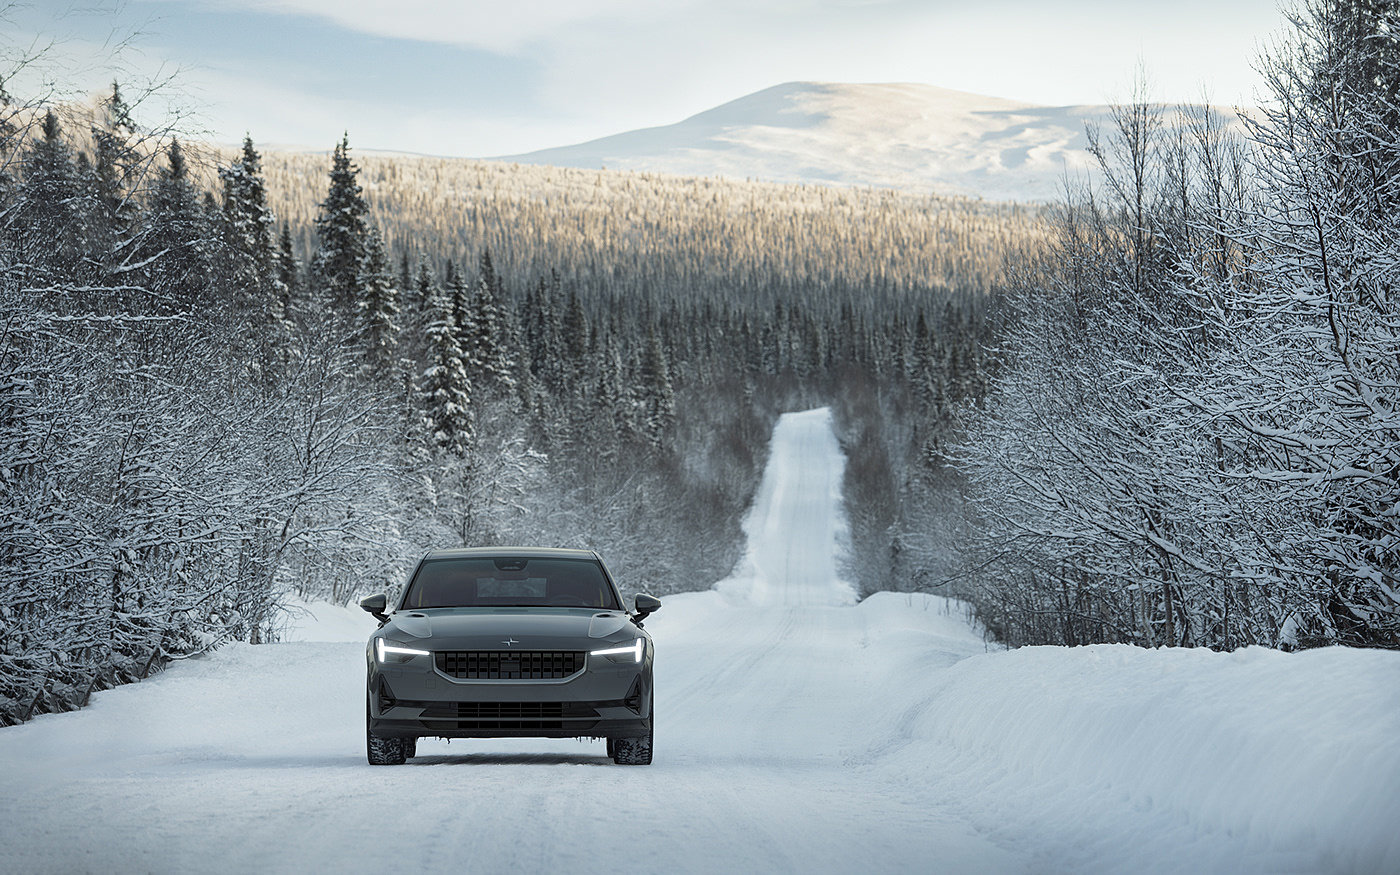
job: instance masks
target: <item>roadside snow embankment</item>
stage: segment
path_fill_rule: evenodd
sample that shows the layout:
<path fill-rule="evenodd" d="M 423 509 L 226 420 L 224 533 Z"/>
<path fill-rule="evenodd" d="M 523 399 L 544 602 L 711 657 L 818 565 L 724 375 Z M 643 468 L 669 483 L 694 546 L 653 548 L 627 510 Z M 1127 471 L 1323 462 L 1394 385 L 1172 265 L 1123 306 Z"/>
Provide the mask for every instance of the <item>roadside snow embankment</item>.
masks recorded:
<path fill-rule="evenodd" d="M 1198 649 L 1145 649 L 1121 644 L 1084 647 L 1031 647 L 967 658 L 951 668 L 924 707 L 912 713 L 882 764 L 914 780 L 965 781 L 974 822 L 993 831 L 1021 818 L 1042 821 L 1074 868 L 1099 869 L 1117 852 L 1122 870 L 1190 871 L 1193 859 L 1210 871 L 1398 872 L 1400 863 L 1400 653 L 1335 648 L 1291 654 L 1254 647 L 1227 654 Z M 1111 851 L 1102 836 L 1115 833 L 1135 840 Z M 938 747 L 955 753 L 956 763 L 940 762 L 927 754 Z"/>
<path fill-rule="evenodd" d="M 286 620 L 281 636 L 282 642 L 352 642 L 363 644 L 377 627 L 376 621 L 356 604 L 339 605 L 322 602 L 306 602 L 295 596 L 288 596 L 284 601 Z"/>

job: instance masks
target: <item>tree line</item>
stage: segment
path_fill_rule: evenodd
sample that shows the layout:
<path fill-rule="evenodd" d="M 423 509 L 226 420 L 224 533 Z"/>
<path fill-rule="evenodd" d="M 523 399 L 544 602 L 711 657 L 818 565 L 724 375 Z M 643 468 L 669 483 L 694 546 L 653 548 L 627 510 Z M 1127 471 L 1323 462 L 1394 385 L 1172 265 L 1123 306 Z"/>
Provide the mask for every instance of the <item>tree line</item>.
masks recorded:
<path fill-rule="evenodd" d="M 520 289 L 553 272 L 592 309 L 595 301 L 624 300 L 634 307 L 671 305 L 675 301 L 708 300 L 717 305 L 770 308 L 780 301 L 831 314 L 850 301 L 865 315 L 895 311 L 909 317 L 951 292 L 984 294 L 1002 281 L 1005 249 L 1040 234 L 1041 207 L 875 188 L 847 188 L 507 164 L 499 162 L 368 154 L 357 157 L 364 197 L 392 253 L 423 253 L 470 264 L 487 248 L 508 285 Z M 323 197 L 324 155 L 277 152 L 264 156 L 270 206 L 290 225 L 297 253 L 313 252 L 317 244 L 312 225 Z"/>
<path fill-rule="evenodd" d="M 1117 109 L 1112 124 L 1090 138 L 1106 179 L 1099 189 L 1080 192 L 1057 210 L 1048 248 L 1019 266 L 994 315 L 994 375 L 987 396 L 960 410 L 962 433 L 947 462 L 966 477 L 969 516 L 961 538 L 964 564 L 948 576 L 997 636 L 1014 644 L 1114 642 L 1227 649 L 1252 644 L 1290 648 L 1329 645 L 1400 647 L 1400 543 L 1395 515 L 1400 497 L 1400 326 L 1396 306 L 1400 243 L 1400 12 L 1392 1 L 1310 0 L 1294 11 L 1289 32 L 1260 62 L 1269 100 L 1243 118 L 1248 135 L 1234 138 L 1206 111 L 1166 125 L 1167 111 L 1140 97 Z"/>

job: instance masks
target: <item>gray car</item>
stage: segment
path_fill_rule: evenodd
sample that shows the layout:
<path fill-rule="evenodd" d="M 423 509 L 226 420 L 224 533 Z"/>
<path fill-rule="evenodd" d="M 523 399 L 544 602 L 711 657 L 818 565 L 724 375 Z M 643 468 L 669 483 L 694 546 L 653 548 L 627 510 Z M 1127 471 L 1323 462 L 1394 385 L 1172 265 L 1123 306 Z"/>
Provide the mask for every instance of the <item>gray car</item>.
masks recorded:
<path fill-rule="evenodd" d="M 648 765 L 653 757 L 653 645 L 642 621 L 662 604 L 653 596 L 638 594 L 633 614 L 627 611 L 617 588 L 597 552 L 578 550 L 500 547 L 433 551 L 420 560 L 391 613 L 385 595 L 370 596 L 359 603 L 382 624 L 367 642 L 367 754 L 370 765 L 400 765 L 415 754 L 418 737 L 589 737 L 606 739 L 608 754 L 617 764 Z"/>

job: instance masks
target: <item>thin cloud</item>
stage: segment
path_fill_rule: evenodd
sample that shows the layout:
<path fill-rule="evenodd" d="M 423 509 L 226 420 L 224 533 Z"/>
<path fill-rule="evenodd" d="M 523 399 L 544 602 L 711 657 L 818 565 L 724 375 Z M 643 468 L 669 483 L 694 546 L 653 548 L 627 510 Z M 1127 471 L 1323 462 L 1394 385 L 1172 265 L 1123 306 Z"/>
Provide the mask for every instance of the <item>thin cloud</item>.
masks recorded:
<path fill-rule="evenodd" d="M 671 16 L 702 5 L 698 0 L 676 3 L 659 3 L 654 0 L 515 0 L 507 2 L 443 2 L 439 0 L 398 0 L 392 4 L 376 0 L 165 0 L 171 2 L 234 11 L 319 17 L 346 29 L 386 37 L 448 44 L 512 54 L 551 40 L 577 26 L 620 21 L 654 20 L 663 15 Z"/>
<path fill-rule="evenodd" d="M 1043 104 L 1101 103 L 1123 94 L 1141 60 L 1165 101 L 1196 101 L 1207 91 L 1218 103 L 1248 103 L 1257 77 L 1251 67 L 1256 45 L 1282 22 L 1273 0 L 1178 0 L 1169 13 L 1156 3 L 1073 0 L 1055 4 L 993 0 L 977 4 L 937 0 L 545 0 L 449 2 L 360 0 L 121 0 L 111 17 L 149 17 L 157 22 L 153 53 L 195 73 L 211 103 L 208 113 L 224 139 L 235 140 L 246 129 L 272 141 L 319 142 L 322 126 L 354 128 L 360 142 L 382 148 L 461 155 L 514 154 L 676 120 L 785 81 L 914 82 Z M 337 126 L 326 118 L 354 111 Z"/>

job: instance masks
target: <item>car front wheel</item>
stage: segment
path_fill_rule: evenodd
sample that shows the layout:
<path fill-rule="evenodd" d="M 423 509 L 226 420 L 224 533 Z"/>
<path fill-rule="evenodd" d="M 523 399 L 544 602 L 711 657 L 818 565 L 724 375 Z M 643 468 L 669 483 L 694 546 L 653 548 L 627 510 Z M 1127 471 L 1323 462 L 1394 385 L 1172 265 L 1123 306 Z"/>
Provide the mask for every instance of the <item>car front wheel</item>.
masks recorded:
<path fill-rule="evenodd" d="M 366 723 L 367 757 L 369 765 L 398 765 L 404 763 L 409 755 L 405 739 L 375 736 L 369 728 L 369 711 L 367 702 Z"/>
<path fill-rule="evenodd" d="M 655 719 L 654 695 L 651 700 L 649 727 L 647 736 L 614 739 L 609 741 L 609 752 L 615 764 L 624 765 L 651 765 Z"/>

